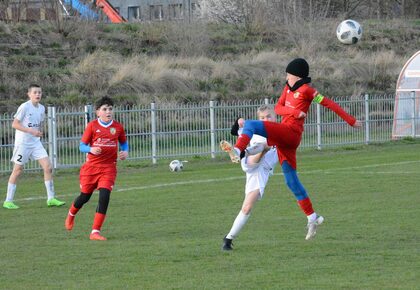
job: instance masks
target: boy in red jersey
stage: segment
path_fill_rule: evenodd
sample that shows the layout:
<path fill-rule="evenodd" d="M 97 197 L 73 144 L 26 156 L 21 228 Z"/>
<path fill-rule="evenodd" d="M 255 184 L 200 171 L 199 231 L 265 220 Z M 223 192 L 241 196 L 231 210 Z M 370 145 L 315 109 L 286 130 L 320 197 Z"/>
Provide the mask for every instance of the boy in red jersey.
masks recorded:
<path fill-rule="evenodd" d="M 321 216 L 317 215 L 312 206 L 311 201 L 299 179 L 296 172 L 296 150 L 300 144 L 302 135 L 304 128 L 304 123 L 309 107 L 312 102 L 316 102 L 333 111 L 349 124 L 351 127 L 360 127 L 361 123 L 352 116 L 347 113 L 336 103 L 320 94 L 317 90 L 310 86 L 309 67 L 308 63 L 303 58 L 297 58 L 288 64 L 286 71 L 286 85 L 275 107 L 275 112 L 282 117 L 281 123 L 252 120 L 246 120 L 242 133 L 239 137 L 234 147 L 223 148 L 230 156 L 233 162 L 237 162 L 240 158 L 245 157 L 247 144 L 255 133 L 266 138 L 269 146 L 276 146 L 279 159 L 285 177 L 285 181 L 290 190 L 293 192 L 301 209 L 306 215 L 308 219 L 308 231 L 305 239 L 308 240 L 315 236 L 317 228 L 325 219 Z"/>
<path fill-rule="evenodd" d="M 90 236 L 90 240 L 107 240 L 100 233 L 101 228 L 105 219 L 111 192 L 116 178 L 117 172 L 116 163 L 118 158 L 124 161 L 128 156 L 128 144 L 125 132 L 123 126 L 119 123 L 113 120 L 113 102 L 111 98 L 107 97 L 102 97 L 96 104 L 96 113 L 99 119 L 89 122 L 87 126 L 80 142 L 80 151 L 86 153 L 86 161 L 81 168 L 80 173 L 80 183 L 81 193 L 74 201 L 71 206 L 65 221 L 65 228 L 70 231 L 73 228 L 75 215 L 90 198 L 95 189 L 99 189 L 99 199 Z M 120 151 L 118 154 L 118 142 L 120 147 Z"/>

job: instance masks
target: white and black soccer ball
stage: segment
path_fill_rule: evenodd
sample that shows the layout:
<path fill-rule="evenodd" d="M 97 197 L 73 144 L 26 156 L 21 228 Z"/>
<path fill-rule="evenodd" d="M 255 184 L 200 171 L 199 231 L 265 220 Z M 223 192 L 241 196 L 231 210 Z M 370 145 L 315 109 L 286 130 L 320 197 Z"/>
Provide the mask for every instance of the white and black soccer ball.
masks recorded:
<path fill-rule="evenodd" d="M 177 160 L 174 160 L 170 162 L 169 167 L 172 172 L 178 172 L 183 170 L 183 163 L 181 161 Z"/>
<path fill-rule="evenodd" d="M 361 39 L 362 33 L 362 28 L 360 24 L 356 21 L 350 19 L 346 20 L 345 20 L 338 25 L 336 32 L 337 37 L 341 43 L 346 44 L 356 44 Z"/>

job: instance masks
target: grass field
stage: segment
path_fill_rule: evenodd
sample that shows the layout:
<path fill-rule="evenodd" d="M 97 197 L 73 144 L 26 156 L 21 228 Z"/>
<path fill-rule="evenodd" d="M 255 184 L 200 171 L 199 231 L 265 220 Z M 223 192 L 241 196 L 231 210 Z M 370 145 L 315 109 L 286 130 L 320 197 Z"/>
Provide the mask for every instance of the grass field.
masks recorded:
<path fill-rule="evenodd" d="M 15 211 L 0 209 L 0 289 L 290 289 L 420 289 L 420 242 L 419 212 L 420 141 L 405 141 L 395 143 L 332 150 L 300 152 L 298 156 L 300 178 L 311 196 L 315 209 L 326 218 L 313 241 L 305 241 L 306 219 L 298 208 L 293 196 L 285 186 L 279 168 L 270 181 L 263 200 L 257 204 L 248 223 L 234 243 L 234 252 L 226 253 L 220 250 L 222 238 L 229 230 L 243 199 L 244 175 L 237 165 L 228 163 L 224 156 L 214 160 L 190 159 L 182 173 L 170 173 L 166 163 L 155 167 L 127 163 L 121 168 L 102 233 L 109 239 L 105 242 L 90 241 L 88 237 L 97 201 L 97 193 L 77 216 L 74 230 L 68 234 L 63 226 L 68 207 L 78 192 L 78 171 L 58 171 L 55 178 L 56 191 L 68 204 L 62 208 L 47 208 L 40 173 L 24 175 L 18 187 L 16 202 L 22 208 Z M 8 176 L 2 175 L 0 179 L 4 195 Z"/>

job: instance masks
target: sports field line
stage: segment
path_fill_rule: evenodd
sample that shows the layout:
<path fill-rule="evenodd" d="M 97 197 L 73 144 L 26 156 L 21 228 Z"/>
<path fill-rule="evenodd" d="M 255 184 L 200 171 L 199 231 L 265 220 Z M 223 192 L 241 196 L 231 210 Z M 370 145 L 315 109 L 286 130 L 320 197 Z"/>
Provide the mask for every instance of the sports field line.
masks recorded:
<path fill-rule="evenodd" d="M 145 190 L 149 189 L 166 187 L 171 186 L 184 185 L 202 183 L 210 183 L 215 182 L 236 180 L 245 179 L 244 175 L 240 176 L 237 176 L 213 179 L 209 179 L 195 180 L 176 182 L 155 184 L 151 185 L 115 189 L 114 192 L 123 192 L 137 190 Z M 298 172 L 300 174 L 327 173 L 333 173 L 337 171 L 360 170 L 360 169 L 371 168 L 386 166 L 400 165 L 416 163 L 420 163 L 420 160 L 414 160 L 412 161 L 406 161 L 387 163 L 382 163 L 372 164 L 360 166 L 354 166 L 338 168 L 330 169 L 303 170 Z M 16 199 L 16 201 L 24 201 L 41 200 L 47 198 L 44 196 L 34 196 L 20 199 Z M 395 174 L 396 172 L 388 171 L 390 172 L 359 172 L 354 173 L 379 174 Z M 60 194 L 61 197 L 75 196 L 79 193 L 73 193 L 71 194 Z M 274 176 L 282 176 L 284 173 L 275 173 Z M 398 173 L 402 173 L 399 170 Z"/>

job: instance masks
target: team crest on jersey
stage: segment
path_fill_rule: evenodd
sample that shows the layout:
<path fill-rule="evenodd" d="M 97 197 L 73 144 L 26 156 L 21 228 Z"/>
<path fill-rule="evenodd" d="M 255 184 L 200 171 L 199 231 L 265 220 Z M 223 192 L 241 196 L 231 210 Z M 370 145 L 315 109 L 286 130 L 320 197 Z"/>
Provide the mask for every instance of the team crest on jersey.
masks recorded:
<path fill-rule="evenodd" d="M 295 92 L 293 96 L 294 96 L 295 99 L 299 98 L 300 93 L 299 92 Z"/>
<path fill-rule="evenodd" d="M 113 127 L 111 129 L 110 127 L 110 132 L 113 136 L 116 132 L 116 129 Z"/>

